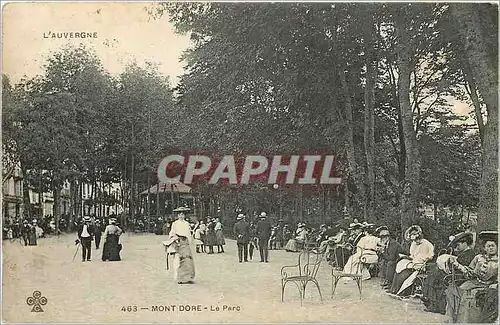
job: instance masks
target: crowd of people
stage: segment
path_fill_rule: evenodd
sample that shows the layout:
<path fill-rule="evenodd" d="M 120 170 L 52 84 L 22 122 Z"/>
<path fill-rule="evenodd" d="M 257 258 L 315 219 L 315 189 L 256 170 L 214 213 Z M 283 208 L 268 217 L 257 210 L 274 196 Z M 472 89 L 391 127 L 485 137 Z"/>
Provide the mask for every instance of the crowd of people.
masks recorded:
<path fill-rule="evenodd" d="M 402 244 L 396 240 L 388 227 L 344 219 L 335 226 L 322 225 L 316 229 L 307 227 L 305 223 L 299 222 L 295 229 L 279 220 L 274 226 L 264 211 L 257 218 L 239 213 L 232 229 L 227 229 L 226 234 L 231 234 L 236 240 L 238 251 L 238 261 L 242 263 L 252 261 L 255 251 L 259 250 L 260 262 L 269 263 L 269 250 L 283 249 L 289 252 L 308 250 L 324 255 L 330 265 L 346 274 L 358 274 L 364 282 L 378 276 L 380 280 L 380 286 L 389 296 L 400 299 L 408 299 L 418 291 L 426 311 L 448 315 L 451 322 L 493 322 L 498 319 L 498 231 L 484 231 L 477 234 L 470 229 L 450 237 L 447 247 L 434 247 L 419 225 L 413 225 L 404 232 Z M 225 239 L 224 226 L 218 217 L 209 217 L 190 223 L 184 213 L 190 209 L 180 208 L 175 210 L 177 217 L 176 221 L 166 220 L 156 234 L 168 234 L 168 239 L 164 244 L 174 256 L 174 275 L 178 283 L 193 283 L 195 272 L 193 255 L 190 248 L 192 243 L 196 253 L 214 254 L 214 246 L 218 253 L 224 253 Z M 92 242 L 98 250 L 102 240 L 102 261 L 119 261 L 122 247 L 119 239 L 123 231 L 114 216 L 99 218 L 86 216 L 75 223 L 78 238 L 75 242 L 82 250 L 82 262 L 91 261 Z M 37 218 L 30 221 L 24 219 L 12 237 L 19 236 L 26 245 L 37 246 L 37 238 L 44 236 L 44 230 L 39 226 Z M 54 232 L 51 219 L 46 223 Z"/>
<path fill-rule="evenodd" d="M 475 234 L 469 231 L 460 233 L 451 237 L 448 246 L 438 250 L 424 235 L 420 225 L 413 225 L 404 232 L 405 245 L 403 245 L 394 239 L 386 225 L 375 228 L 373 224 L 356 222 L 348 226 L 339 224 L 333 237 L 324 224 L 318 232 L 309 237 L 309 242 L 316 242 L 313 249 L 324 254 L 331 265 L 346 274 L 359 274 L 364 282 L 376 276 L 381 278 L 380 285 L 385 292 L 392 297 L 400 299 L 407 299 L 415 294 L 418 285 L 421 289 L 421 298 L 426 307 L 425 311 L 446 314 L 451 322 L 477 323 L 498 321 L 498 231 L 483 231 L 477 235 L 478 243 L 474 240 Z M 303 234 L 303 224 L 298 224 L 295 241 L 307 240 L 307 234 Z M 287 247 L 293 248 L 289 241 Z"/>
<path fill-rule="evenodd" d="M 91 261 L 92 242 L 94 242 L 96 250 L 99 250 L 101 242 L 103 241 L 101 261 L 121 261 L 120 253 L 122 246 L 119 240 L 120 236 L 124 232 L 120 226 L 116 217 L 114 216 L 110 216 L 104 219 L 88 216 L 84 216 L 77 226 L 77 238 L 75 244 L 82 248 L 82 262 Z"/>

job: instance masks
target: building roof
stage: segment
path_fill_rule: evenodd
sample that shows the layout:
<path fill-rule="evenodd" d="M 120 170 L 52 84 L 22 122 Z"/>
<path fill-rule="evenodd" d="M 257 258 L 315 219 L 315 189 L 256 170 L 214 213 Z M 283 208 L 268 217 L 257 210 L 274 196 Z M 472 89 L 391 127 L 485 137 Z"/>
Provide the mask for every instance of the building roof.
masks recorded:
<path fill-rule="evenodd" d="M 172 193 L 170 192 L 179 193 L 191 193 L 191 189 L 192 188 L 187 185 L 180 182 L 172 183 L 164 183 L 160 182 L 159 185 L 159 190 L 158 188 L 158 184 L 153 185 L 150 189 L 150 194 L 156 194 L 157 192 L 162 193 Z M 139 194 L 143 195 L 147 195 L 148 194 L 148 190 L 143 191 Z"/>

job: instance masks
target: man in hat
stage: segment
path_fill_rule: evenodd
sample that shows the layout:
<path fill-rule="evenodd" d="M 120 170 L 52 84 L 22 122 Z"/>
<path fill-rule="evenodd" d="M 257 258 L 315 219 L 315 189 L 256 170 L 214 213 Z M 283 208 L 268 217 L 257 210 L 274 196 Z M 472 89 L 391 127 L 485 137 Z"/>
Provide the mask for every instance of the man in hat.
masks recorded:
<path fill-rule="evenodd" d="M 103 226 L 100 220 L 101 219 L 96 219 L 95 222 L 94 234 L 95 240 L 96 249 L 99 249 L 100 244 L 102 235 L 103 230 L 104 232 Z"/>
<path fill-rule="evenodd" d="M 484 297 L 481 300 L 481 293 L 488 294 L 488 289 L 494 289 L 490 292 L 491 298 L 498 297 L 498 231 L 484 231 L 478 234 L 478 238 L 482 244 L 483 253 L 476 255 L 469 265 L 463 265 L 458 262 L 458 258 L 453 261 L 453 266 L 462 272 L 467 275 L 468 280 L 461 284 L 455 293 L 451 292 L 447 292 L 446 296 L 447 304 L 447 315 L 451 317 L 453 322 L 460 323 L 475 323 L 486 322 L 485 318 L 490 318 L 494 319 L 498 318 L 498 298 L 490 310 L 481 310 L 478 305 L 485 304 Z"/>
<path fill-rule="evenodd" d="M 257 229 L 256 229 L 258 240 L 259 250 L 261 262 L 265 262 L 268 263 L 268 243 L 271 233 L 272 228 L 270 223 L 267 219 L 267 214 L 263 211 L 260 216 L 260 219 L 257 225 Z"/>
<path fill-rule="evenodd" d="M 330 236 L 330 234 L 328 232 L 328 227 L 324 224 L 322 224 L 316 238 L 316 242 L 318 247 L 320 247 L 323 242 L 327 240 Z"/>
<path fill-rule="evenodd" d="M 23 224 L 21 229 L 21 233 L 23 240 L 25 244 L 25 246 L 28 246 L 29 241 L 29 237 L 30 227 L 28 220 L 24 219 L 26 220 L 23 220 Z"/>
<path fill-rule="evenodd" d="M 398 243 L 395 239 L 391 238 L 389 229 L 385 226 L 382 226 L 376 229 L 376 233 L 378 233 L 380 240 L 380 245 L 378 245 L 377 250 L 379 252 L 381 259 L 381 277 L 383 280 L 382 284 L 381 284 L 384 289 L 389 289 L 392 283 L 396 267 L 397 262 L 400 254 L 408 255 L 410 252 L 405 251 L 401 244 Z"/>
<path fill-rule="evenodd" d="M 428 275 L 424 281 L 422 289 L 423 294 L 422 299 L 426 307 L 425 311 L 445 314 L 446 310 L 446 305 L 445 292 L 446 284 L 444 280 L 445 276 L 451 272 L 448 268 L 450 260 L 454 260 L 453 256 L 444 253 L 443 255 L 439 256 L 436 264 L 430 265 L 427 269 Z M 454 236 L 448 246 L 449 247 L 453 248 L 454 254 L 458 262 L 463 265 L 469 265 L 475 254 L 471 247 L 473 243 L 473 233 L 462 232 Z M 465 280 L 457 268 L 456 272 L 455 283 L 457 285 L 462 284 Z M 445 260 L 447 262 L 440 263 Z"/>
<path fill-rule="evenodd" d="M 250 227 L 249 223 L 245 220 L 245 216 L 242 214 L 237 215 L 237 221 L 233 228 L 233 232 L 237 240 L 238 254 L 239 262 L 242 263 L 242 258 L 246 262 L 248 262 L 248 245 L 250 238 Z"/>
<path fill-rule="evenodd" d="M 85 216 L 82 221 L 78 228 L 78 238 L 82 246 L 82 262 L 91 261 L 91 246 L 92 238 L 94 234 L 94 230 L 91 224 L 91 219 L 89 216 Z"/>

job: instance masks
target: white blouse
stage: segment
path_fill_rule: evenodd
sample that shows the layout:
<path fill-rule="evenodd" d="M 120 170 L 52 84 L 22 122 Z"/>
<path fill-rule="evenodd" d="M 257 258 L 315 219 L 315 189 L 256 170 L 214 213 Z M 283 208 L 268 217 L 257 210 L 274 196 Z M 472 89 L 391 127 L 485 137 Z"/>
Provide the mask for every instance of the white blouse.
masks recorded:
<path fill-rule="evenodd" d="M 420 244 L 418 244 L 414 241 L 412 241 L 410 248 L 410 256 L 412 259 L 414 263 L 423 263 L 427 261 L 432 259 L 434 256 L 434 247 L 432 243 L 425 239 L 422 239 Z"/>

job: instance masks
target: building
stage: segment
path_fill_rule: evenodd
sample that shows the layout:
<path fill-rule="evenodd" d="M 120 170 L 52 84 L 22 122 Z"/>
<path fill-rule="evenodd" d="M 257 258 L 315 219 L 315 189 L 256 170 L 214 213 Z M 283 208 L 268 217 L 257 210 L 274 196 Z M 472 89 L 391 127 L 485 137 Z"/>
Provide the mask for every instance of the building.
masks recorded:
<path fill-rule="evenodd" d="M 25 208 L 23 197 L 24 186 L 22 171 L 17 165 L 12 175 L 4 181 L 2 191 L 2 218 L 4 222 L 7 220 L 13 221 L 23 217 L 26 208 L 30 208 L 33 216 L 49 216 L 54 214 L 54 198 L 52 192 L 39 193 L 33 186 L 28 189 L 30 206 Z M 92 196 L 92 184 L 81 184 L 80 189 L 82 203 L 78 210 L 80 216 L 88 214 L 94 214 L 98 216 L 102 216 L 112 214 L 118 214 L 123 212 L 123 208 L 121 204 L 121 183 L 103 184 L 98 181 L 97 188 L 101 190 L 101 195 L 107 198 L 109 203 L 111 197 L 114 204 L 92 204 L 91 200 Z M 61 215 L 66 215 L 71 214 L 71 188 L 70 184 L 67 180 L 63 185 L 60 197 L 60 211 Z"/>
<path fill-rule="evenodd" d="M 17 165 L 12 175 L 3 183 L 2 192 L 2 218 L 4 222 L 8 220 L 13 221 L 22 216 L 24 211 L 23 198 L 23 179 L 22 175 L 21 170 Z"/>

